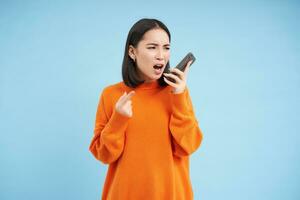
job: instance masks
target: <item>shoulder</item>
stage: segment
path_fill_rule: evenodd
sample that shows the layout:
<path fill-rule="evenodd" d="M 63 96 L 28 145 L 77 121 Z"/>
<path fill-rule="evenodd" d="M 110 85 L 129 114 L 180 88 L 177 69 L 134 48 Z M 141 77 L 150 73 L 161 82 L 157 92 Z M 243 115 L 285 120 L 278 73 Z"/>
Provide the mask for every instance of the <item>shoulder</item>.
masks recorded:
<path fill-rule="evenodd" d="M 117 101 L 120 97 L 126 90 L 126 85 L 122 82 L 118 82 L 104 87 L 100 93 L 100 101 L 99 105 L 103 105 L 108 115 L 111 115 L 113 111 L 114 106 Z"/>
<path fill-rule="evenodd" d="M 112 96 L 122 94 L 126 91 L 130 90 L 129 89 L 124 83 L 123 81 L 109 85 L 105 87 L 104 88 L 102 91 L 102 95 L 105 96 Z"/>
<path fill-rule="evenodd" d="M 119 98 L 123 95 L 126 90 L 127 94 L 129 92 L 133 89 L 125 85 L 125 84 L 122 80 L 122 82 L 115 83 L 107 86 L 103 88 L 101 95 L 101 99 L 108 105 L 115 105 L 115 104 Z"/>

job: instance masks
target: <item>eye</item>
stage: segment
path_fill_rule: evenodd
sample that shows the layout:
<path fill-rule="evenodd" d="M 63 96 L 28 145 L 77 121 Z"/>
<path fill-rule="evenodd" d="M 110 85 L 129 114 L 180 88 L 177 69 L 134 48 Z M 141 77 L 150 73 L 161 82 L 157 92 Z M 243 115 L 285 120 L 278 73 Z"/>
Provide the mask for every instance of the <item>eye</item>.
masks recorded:
<path fill-rule="evenodd" d="M 171 48 L 169 47 L 165 47 L 166 50 L 169 50 Z"/>
<path fill-rule="evenodd" d="M 155 49 L 155 47 L 153 46 L 149 47 L 146 49 Z"/>

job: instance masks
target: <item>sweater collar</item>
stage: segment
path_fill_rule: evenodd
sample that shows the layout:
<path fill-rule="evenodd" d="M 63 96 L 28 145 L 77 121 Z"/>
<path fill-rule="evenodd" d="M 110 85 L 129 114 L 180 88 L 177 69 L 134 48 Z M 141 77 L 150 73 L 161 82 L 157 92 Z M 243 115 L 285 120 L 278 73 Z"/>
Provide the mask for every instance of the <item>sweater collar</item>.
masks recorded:
<path fill-rule="evenodd" d="M 160 86 L 157 80 L 149 82 L 145 82 L 141 84 L 136 88 L 138 89 L 155 89 L 160 87 Z"/>

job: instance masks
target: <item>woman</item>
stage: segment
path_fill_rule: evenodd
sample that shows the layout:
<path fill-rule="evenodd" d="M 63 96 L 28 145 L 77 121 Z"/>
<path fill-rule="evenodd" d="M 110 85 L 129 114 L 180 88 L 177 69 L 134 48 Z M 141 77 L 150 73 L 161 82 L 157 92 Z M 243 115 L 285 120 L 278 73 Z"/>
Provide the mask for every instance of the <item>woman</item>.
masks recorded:
<path fill-rule="evenodd" d="M 199 147 L 202 140 L 202 132 L 198 126 L 198 122 L 194 114 L 193 107 L 186 84 L 190 62 L 183 73 L 177 69 L 171 69 L 171 73 L 163 73 L 169 71 L 170 45 L 170 32 L 163 23 L 155 19 L 142 19 L 135 23 L 129 32 L 126 43 L 122 69 L 123 81 L 106 87 L 102 92 L 97 110 L 94 135 L 89 148 L 95 158 L 106 164 L 109 164 L 102 195 L 102 200 L 190 200 L 194 198 L 189 173 L 189 156 Z M 166 77 L 176 79 L 175 83 L 168 81 Z"/>

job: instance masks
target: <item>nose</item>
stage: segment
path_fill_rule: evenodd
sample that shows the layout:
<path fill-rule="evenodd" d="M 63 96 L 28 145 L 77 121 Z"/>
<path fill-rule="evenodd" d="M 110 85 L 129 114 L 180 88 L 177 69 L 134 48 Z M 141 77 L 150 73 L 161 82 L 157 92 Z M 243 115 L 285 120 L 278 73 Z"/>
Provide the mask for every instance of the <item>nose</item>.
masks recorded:
<path fill-rule="evenodd" d="M 161 60 L 163 59 L 163 54 L 162 50 L 158 50 L 156 54 L 156 59 Z"/>

